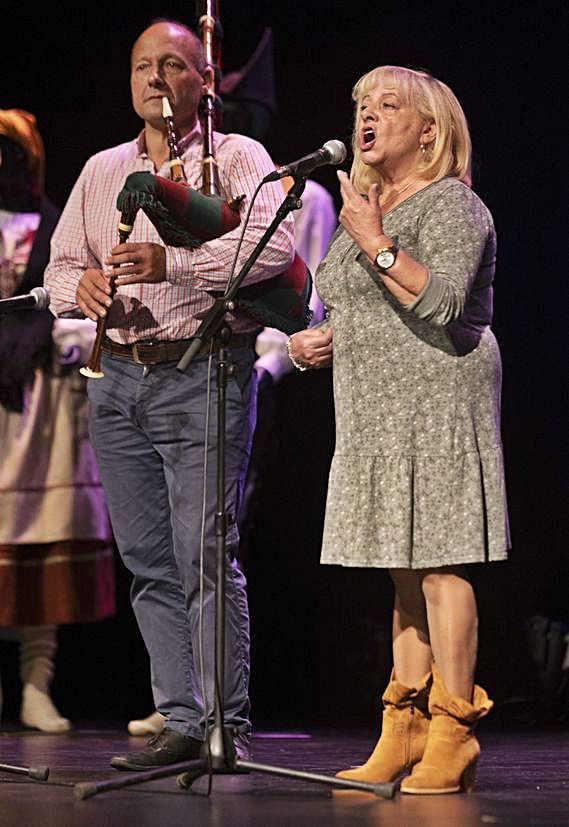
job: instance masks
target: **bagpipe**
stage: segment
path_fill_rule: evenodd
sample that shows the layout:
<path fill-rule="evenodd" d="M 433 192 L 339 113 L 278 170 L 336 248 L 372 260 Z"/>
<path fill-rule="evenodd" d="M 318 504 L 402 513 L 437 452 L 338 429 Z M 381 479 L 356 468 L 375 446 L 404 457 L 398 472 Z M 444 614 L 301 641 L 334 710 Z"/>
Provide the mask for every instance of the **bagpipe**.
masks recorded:
<path fill-rule="evenodd" d="M 220 194 L 220 185 L 215 157 L 213 133 L 216 120 L 216 79 L 220 58 L 221 26 L 214 13 L 214 0 L 204 0 L 204 14 L 198 19 L 205 61 L 204 88 L 200 109 L 203 139 L 202 172 L 202 186 L 200 191 L 189 186 L 180 155 L 173 114 L 168 97 L 163 98 L 163 114 L 169 151 L 170 179 L 148 172 L 130 173 L 116 200 L 119 213 L 119 243 L 126 243 L 132 231 L 136 214 L 142 209 L 167 246 L 194 248 L 236 229 L 241 221 L 241 209 L 245 196 L 223 198 Z M 234 300 L 235 308 L 263 326 L 274 327 L 290 335 L 306 328 L 310 321 L 309 305 L 312 288 L 311 274 L 301 257 L 296 254 L 292 264 L 277 276 L 240 288 Z M 90 378 L 102 378 L 100 362 L 107 321 L 106 317 L 99 317 L 94 345 L 87 365 L 80 372 Z M 115 267 L 110 277 L 111 300 L 116 290 L 115 281 L 121 267 Z M 220 294 L 212 292 L 214 298 Z"/>

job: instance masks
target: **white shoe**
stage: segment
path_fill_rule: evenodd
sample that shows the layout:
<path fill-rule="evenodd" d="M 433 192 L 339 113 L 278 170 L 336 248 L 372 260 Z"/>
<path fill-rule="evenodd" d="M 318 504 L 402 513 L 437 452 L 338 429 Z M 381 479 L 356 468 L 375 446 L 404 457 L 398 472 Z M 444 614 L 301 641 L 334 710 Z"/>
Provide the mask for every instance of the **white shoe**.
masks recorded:
<path fill-rule="evenodd" d="M 67 719 L 62 717 L 54 705 L 48 693 L 41 690 L 29 683 L 23 686 L 22 704 L 20 714 L 21 721 L 25 726 L 35 728 L 47 733 L 58 734 L 65 733 L 71 729 L 71 722 Z"/>
<path fill-rule="evenodd" d="M 140 736 L 158 734 L 162 732 L 165 724 L 165 717 L 157 711 L 156 711 L 144 719 L 136 719 L 129 722 L 127 729 L 130 734 L 136 736 Z"/>

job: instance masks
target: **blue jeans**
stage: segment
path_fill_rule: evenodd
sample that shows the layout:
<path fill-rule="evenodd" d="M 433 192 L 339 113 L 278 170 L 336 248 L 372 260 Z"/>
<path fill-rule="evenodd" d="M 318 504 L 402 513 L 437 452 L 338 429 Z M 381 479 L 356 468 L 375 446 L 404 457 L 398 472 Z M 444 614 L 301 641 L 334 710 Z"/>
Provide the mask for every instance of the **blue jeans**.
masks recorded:
<path fill-rule="evenodd" d="M 176 371 L 174 362 L 145 367 L 120 358 L 102 357 L 103 379 L 89 381 L 90 431 L 107 500 L 114 534 L 123 561 L 132 574 L 131 601 L 150 658 L 153 694 L 156 707 L 166 718 L 168 727 L 201 740 L 205 734 L 199 651 L 199 586 L 203 485 L 204 440 L 208 357 L 197 357 L 184 374 Z M 250 732 L 248 691 L 249 673 L 249 622 L 245 578 L 237 563 L 238 532 L 234 523 L 227 533 L 225 663 L 225 724 L 246 733 Z M 236 516 L 254 428 L 253 350 L 245 347 L 230 351 L 236 374 L 228 380 L 226 414 L 226 512 Z M 210 720 L 213 714 L 214 672 L 216 458 L 217 426 L 216 357 L 212 369 L 208 457 L 204 560 L 203 665 Z"/>

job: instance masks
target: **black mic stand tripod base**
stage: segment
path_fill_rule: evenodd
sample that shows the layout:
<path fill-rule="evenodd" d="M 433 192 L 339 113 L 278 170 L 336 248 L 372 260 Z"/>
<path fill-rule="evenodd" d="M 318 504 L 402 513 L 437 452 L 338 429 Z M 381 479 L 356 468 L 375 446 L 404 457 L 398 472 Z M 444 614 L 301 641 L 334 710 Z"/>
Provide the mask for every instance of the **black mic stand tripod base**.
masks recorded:
<path fill-rule="evenodd" d="M 33 780 L 40 781 L 47 781 L 49 774 L 49 768 L 43 766 L 35 768 L 20 766 L 16 766 L 8 764 L 0 763 L 0 772 L 11 773 L 26 776 Z"/>
<path fill-rule="evenodd" d="M 225 319 L 226 312 L 233 310 L 233 299 L 240 285 L 282 220 L 292 211 L 301 207 L 300 197 L 305 185 L 305 178 L 298 177 L 279 208 L 273 220 L 222 298 L 217 299 L 202 322 L 189 347 L 178 363 L 177 369 L 184 372 L 205 341 L 215 339 L 218 350 L 217 379 L 217 505 L 215 520 L 216 541 L 215 658 L 214 723 L 202 748 L 202 755 L 199 759 L 129 774 L 121 773 L 120 777 L 98 782 L 83 782 L 75 785 L 74 793 L 77 800 L 85 800 L 101 793 L 171 776 L 178 775 L 178 785 L 187 791 L 198 777 L 209 775 L 258 772 L 327 785 L 339 789 L 357 790 L 390 799 L 395 795 L 396 783 L 371 784 L 314 773 L 262 764 L 237 758 L 231 732 L 224 725 L 223 702 L 225 635 L 225 578 L 227 529 L 232 519 L 225 510 L 225 408 L 227 380 L 233 369 L 226 356 L 226 347 L 232 333 Z"/>

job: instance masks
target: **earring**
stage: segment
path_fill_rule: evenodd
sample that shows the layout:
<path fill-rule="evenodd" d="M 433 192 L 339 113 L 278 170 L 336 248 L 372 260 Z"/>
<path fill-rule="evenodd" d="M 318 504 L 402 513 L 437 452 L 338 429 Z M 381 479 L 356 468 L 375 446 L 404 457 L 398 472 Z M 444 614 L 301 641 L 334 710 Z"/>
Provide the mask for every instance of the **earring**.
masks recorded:
<path fill-rule="evenodd" d="M 421 154 L 424 156 L 426 152 L 426 147 L 425 143 L 421 142 L 419 143 Z"/>

